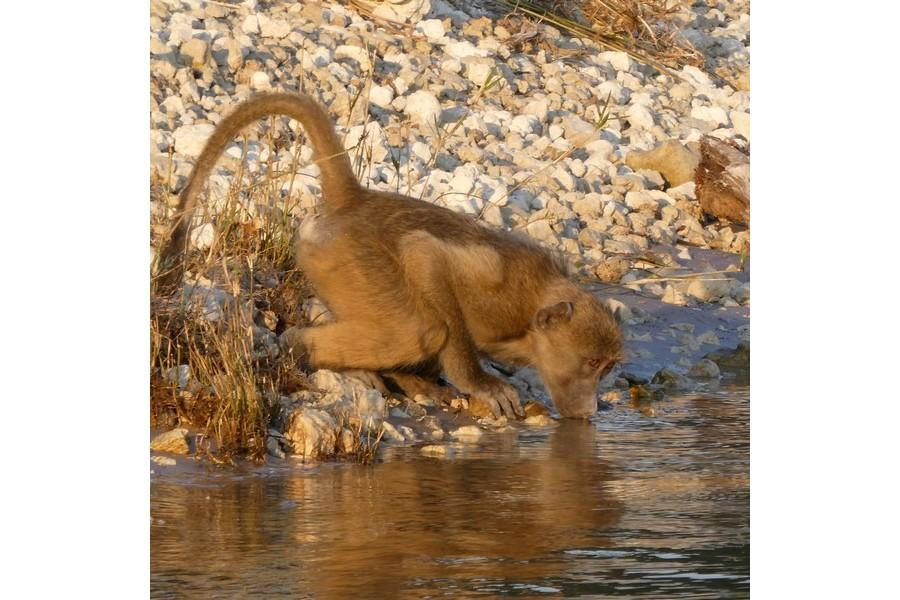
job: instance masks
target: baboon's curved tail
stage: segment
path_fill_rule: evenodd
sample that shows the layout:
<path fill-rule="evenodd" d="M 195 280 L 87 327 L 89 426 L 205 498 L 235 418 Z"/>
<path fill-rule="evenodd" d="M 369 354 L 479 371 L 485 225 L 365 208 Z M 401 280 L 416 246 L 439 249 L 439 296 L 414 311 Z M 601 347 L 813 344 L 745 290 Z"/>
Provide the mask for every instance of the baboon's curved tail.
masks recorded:
<path fill-rule="evenodd" d="M 258 95 L 240 105 L 219 123 L 196 162 L 186 185 L 181 193 L 171 235 L 164 243 L 159 255 L 159 261 L 162 284 L 172 283 L 173 260 L 184 253 L 191 222 L 197 199 L 210 173 L 231 140 L 246 126 L 264 117 L 272 115 L 286 115 L 301 123 L 314 151 L 314 159 L 320 167 L 323 198 L 326 209 L 338 208 L 348 201 L 359 184 L 352 170 L 349 158 L 336 134 L 330 118 L 318 102 L 308 95 L 281 93 L 267 93 Z"/>

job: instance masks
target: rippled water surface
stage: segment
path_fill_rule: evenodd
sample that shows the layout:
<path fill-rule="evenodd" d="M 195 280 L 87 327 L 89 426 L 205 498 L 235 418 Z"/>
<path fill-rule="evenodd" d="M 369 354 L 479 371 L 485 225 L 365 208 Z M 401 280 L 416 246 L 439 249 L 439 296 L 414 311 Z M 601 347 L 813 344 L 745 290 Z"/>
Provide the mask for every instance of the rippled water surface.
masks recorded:
<path fill-rule="evenodd" d="M 450 460 L 425 457 L 415 447 L 391 450 L 373 467 L 339 463 L 306 468 L 293 463 L 236 471 L 163 473 L 153 476 L 151 487 L 151 596 L 162 597 L 457 598 L 504 596 L 531 597 L 572 597 L 737 598 L 749 596 L 749 390 L 741 387 L 719 392 L 670 397 L 657 404 L 653 419 L 625 406 L 599 414 L 594 422 L 565 422 L 552 430 L 515 436 L 491 435 L 486 443 L 460 451 Z"/>

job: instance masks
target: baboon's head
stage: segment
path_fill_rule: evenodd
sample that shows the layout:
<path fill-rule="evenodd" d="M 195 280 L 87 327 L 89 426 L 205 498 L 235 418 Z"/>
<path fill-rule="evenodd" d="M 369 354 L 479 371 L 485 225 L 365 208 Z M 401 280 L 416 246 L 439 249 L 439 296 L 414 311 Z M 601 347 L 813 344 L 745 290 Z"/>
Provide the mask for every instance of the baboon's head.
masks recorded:
<path fill-rule="evenodd" d="M 610 309 L 586 291 L 576 297 L 544 307 L 536 314 L 532 328 L 536 358 L 536 366 L 557 409 L 562 416 L 573 418 L 587 418 L 597 411 L 597 384 L 621 359 L 621 337 L 618 325 Z"/>

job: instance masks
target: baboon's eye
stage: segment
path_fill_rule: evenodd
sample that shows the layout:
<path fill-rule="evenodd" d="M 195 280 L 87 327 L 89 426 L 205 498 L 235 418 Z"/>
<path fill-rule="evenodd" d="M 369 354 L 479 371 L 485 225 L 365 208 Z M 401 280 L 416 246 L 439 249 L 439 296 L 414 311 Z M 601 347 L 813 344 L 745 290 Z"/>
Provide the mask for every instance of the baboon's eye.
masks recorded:
<path fill-rule="evenodd" d="M 606 361 L 602 359 L 596 358 L 588 360 L 588 364 L 594 369 L 599 369 L 603 366 Z"/>

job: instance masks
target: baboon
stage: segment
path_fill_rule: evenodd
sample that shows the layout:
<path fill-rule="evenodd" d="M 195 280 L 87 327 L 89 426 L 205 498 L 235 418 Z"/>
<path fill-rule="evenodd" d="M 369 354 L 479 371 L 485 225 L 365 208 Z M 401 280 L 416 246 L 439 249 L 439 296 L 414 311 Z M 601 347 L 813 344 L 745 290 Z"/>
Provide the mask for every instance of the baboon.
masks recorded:
<path fill-rule="evenodd" d="M 497 416 L 522 417 L 523 411 L 516 388 L 482 369 L 479 356 L 537 368 L 561 416 L 586 418 L 597 411 L 597 383 L 621 358 L 621 337 L 612 312 L 592 295 L 569 280 L 564 261 L 526 237 L 489 228 L 471 217 L 405 195 L 364 189 L 355 178 L 348 156 L 323 108 L 310 96 L 267 92 L 244 102 L 219 123 L 196 163 L 181 196 L 169 242 L 161 249 L 162 285 L 171 285 L 178 274 L 173 262 L 184 253 L 197 196 L 228 143 L 244 126 L 269 115 L 286 115 L 298 121 L 306 131 L 321 171 L 322 211 L 304 220 L 297 232 L 296 261 L 336 320 L 321 326 L 287 329 L 280 338 L 303 367 L 369 371 L 393 376 L 403 388 L 436 387 L 439 373 L 473 401 L 480 400 Z"/>

